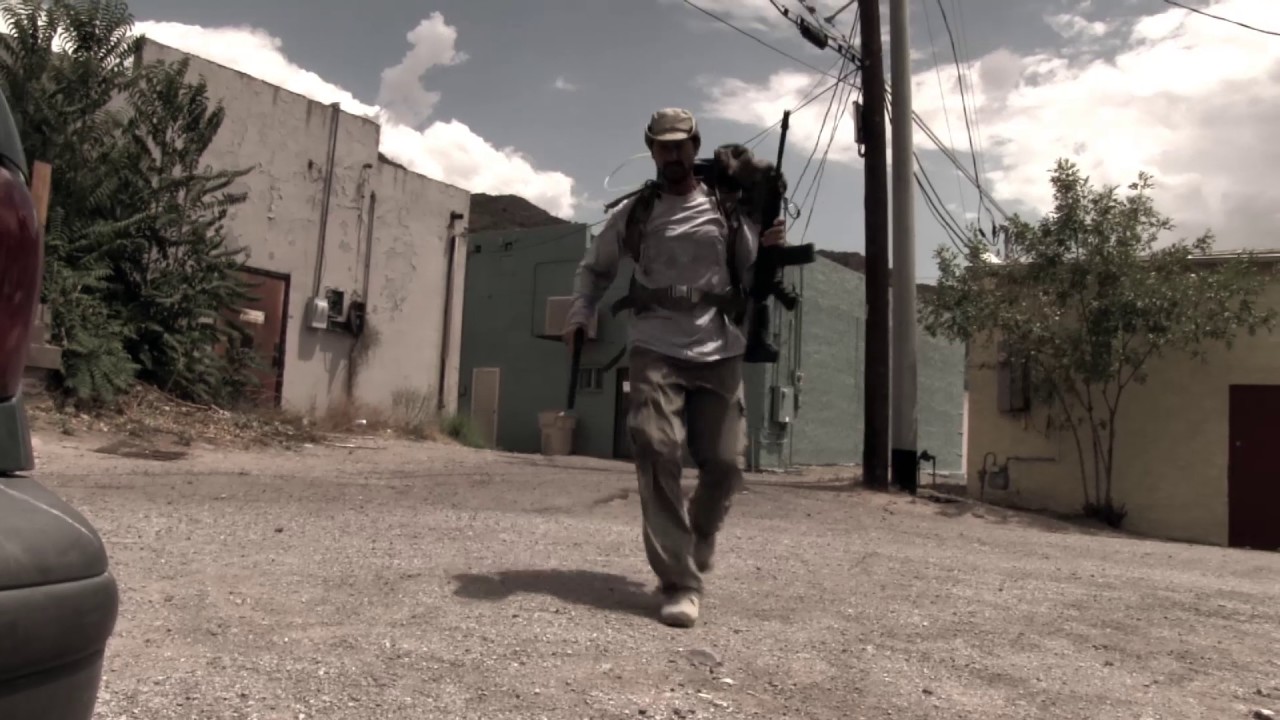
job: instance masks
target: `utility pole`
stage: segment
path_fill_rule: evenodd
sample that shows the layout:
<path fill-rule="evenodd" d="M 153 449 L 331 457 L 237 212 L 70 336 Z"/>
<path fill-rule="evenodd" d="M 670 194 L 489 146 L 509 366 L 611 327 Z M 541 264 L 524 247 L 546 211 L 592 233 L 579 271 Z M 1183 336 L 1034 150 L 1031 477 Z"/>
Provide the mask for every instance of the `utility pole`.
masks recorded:
<path fill-rule="evenodd" d="M 891 476 L 894 483 L 914 495 L 917 489 L 918 467 L 915 259 L 913 126 L 909 31 L 909 0 L 889 0 L 892 98 L 893 216 L 892 348 L 893 352 L 892 387 L 892 433 Z"/>
<path fill-rule="evenodd" d="M 889 248 L 885 86 L 879 0 L 858 0 L 861 29 L 864 107 L 862 120 L 865 146 L 865 224 L 867 325 L 864 377 L 864 430 L 863 469 L 864 485 L 883 490 L 888 487 L 890 400 Z"/>

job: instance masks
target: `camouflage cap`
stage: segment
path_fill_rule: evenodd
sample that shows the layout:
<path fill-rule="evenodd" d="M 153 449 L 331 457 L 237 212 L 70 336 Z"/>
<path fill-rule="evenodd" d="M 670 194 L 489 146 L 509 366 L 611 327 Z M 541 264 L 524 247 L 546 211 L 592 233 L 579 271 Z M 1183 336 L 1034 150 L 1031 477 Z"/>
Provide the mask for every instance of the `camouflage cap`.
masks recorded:
<path fill-rule="evenodd" d="M 645 132 L 645 139 L 646 145 L 661 141 L 677 141 L 687 139 L 699 140 L 699 133 L 696 120 L 690 111 L 678 108 L 666 108 L 657 111 L 652 115 Z"/>

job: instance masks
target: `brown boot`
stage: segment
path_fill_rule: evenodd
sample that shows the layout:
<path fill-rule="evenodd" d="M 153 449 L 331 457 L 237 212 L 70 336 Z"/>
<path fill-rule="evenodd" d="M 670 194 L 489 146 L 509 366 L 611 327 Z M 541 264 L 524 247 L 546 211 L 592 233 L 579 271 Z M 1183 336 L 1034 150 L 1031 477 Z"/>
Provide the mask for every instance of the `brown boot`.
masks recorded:
<path fill-rule="evenodd" d="M 700 594 L 691 590 L 679 590 L 672 593 L 666 594 L 660 613 L 661 622 L 672 627 L 688 628 L 693 626 L 699 618 Z"/>

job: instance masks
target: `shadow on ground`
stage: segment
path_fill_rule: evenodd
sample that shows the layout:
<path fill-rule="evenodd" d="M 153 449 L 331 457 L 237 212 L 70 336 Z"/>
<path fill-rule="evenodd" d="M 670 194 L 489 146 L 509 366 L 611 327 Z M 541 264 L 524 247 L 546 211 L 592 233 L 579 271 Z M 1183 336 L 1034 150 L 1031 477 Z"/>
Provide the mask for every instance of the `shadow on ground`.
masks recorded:
<path fill-rule="evenodd" d="M 511 570 L 490 574 L 458 574 L 453 578 L 456 583 L 455 596 L 474 600 L 501 601 L 518 594 L 533 594 L 553 597 L 565 602 L 610 611 L 647 617 L 652 614 L 656 600 L 651 588 L 624 576 L 583 570 L 544 569 L 540 570 Z"/>

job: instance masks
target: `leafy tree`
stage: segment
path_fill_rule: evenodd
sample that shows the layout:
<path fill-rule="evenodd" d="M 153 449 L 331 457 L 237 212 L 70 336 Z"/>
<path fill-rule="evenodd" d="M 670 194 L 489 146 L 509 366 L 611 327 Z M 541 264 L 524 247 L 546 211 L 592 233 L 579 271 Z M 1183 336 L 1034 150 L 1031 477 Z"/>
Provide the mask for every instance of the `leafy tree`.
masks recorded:
<path fill-rule="evenodd" d="M 232 193 L 227 189 L 250 170 L 213 170 L 199 165 L 224 120 L 225 110 L 210 100 L 204 82 L 187 83 L 188 63 L 185 59 L 175 63 L 156 62 L 140 70 L 138 81 L 130 88 L 129 99 L 133 111 L 123 133 L 138 170 L 132 195 L 145 202 L 124 258 L 117 265 L 117 288 L 122 302 L 129 308 L 134 331 L 127 344 L 130 355 L 140 364 L 142 379 L 200 402 L 221 402 L 241 396 L 249 375 L 228 358 L 244 358 L 243 354 L 231 352 L 248 336 L 239 326 L 221 321 L 225 310 L 243 305 L 251 297 L 237 272 L 243 265 L 244 250 L 228 246 L 223 224 L 230 208 L 244 201 L 248 193 Z"/>
<path fill-rule="evenodd" d="M 223 120 L 223 108 L 209 99 L 203 81 L 188 82 L 186 63 L 136 65 L 142 38 L 135 35 L 128 5 L 121 0 L 9 0 L 0 10 L 12 34 L 0 37 L 0 78 L 29 158 L 49 162 L 54 168 L 46 247 L 45 299 L 53 308 L 52 334 L 64 348 L 63 390 L 84 404 L 110 403 L 138 377 L 187 398 L 207 402 L 235 397 L 251 376 L 235 349 L 243 331 L 219 318 L 244 301 L 246 291 L 238 279 L 239 253 L 227 247 L 222 225 L 229 208 L 245 198 L 227 188 L 247 171 L 216 171 L 199 165 Z"/>
<path fill-rule="evenodd" d="M 0 79 L 29 159 L 46 161 L 54 167 L 46 240 L 46 273 L 43 298 L 53 307 L 52 335 L 63 348 L 64 389 L 76 399 L 109 402 L 132 382 L 136 366 L 122 346 L 129 327 L 119 308 L 105 304 L 103 297 L 109 288 L 113 254 L 129 229 L 129 201 L 123 186 L 130 176 L 118 143 L 126 109 L 111 101 L 131 83 L 129 67 L 139 42 L 129 37 L 131 19 L 124 3 L 17 0 L 0 5 L 0 12 L 11 32 L 0 37 Z"/>
<path fill-rule="evenodd" d="M 1059 422 L 1072 430 L 1079 463 L 1085 514 L 1119 527 L 1128 511 L 1113 504 L 1112 489 L 1118 415 L 1128 387 L 1146 382 L 1151 361 L 1177 353 L 1202 359 L 1215 345 L 1230 348 L 1238 333 L 1271 329 L 1276 313 L 1255 303 L 1267 280 L 1249 253 L 1208 262 L 1191 260 L 1213 251 L 1213 237 L 1209 232 L 1188 243 L 1184 239 L 1165 243 L 1163 235 L 1174 228 L 1171 220 L 1157 211 L 1150 193 L 1154 182 L 1145 172 L 1122 195 L 1115 186 L 1095 188 L 1071 161 L 1059 160 L 1051 175 L 1054 209 L 1034 225 L 1014 216 L 1002 230 L 1005 261 L 994 260 L 984 237 L 973 237 L 958 252 L 944 247 L 936 252 L 940 273 L 936 294 L 922 303 L 921 322 L 929 332 L 967 343 L 999 341 L 1008 363 L 1027 369 L 1033 401 L 1047 406 Z"/>

